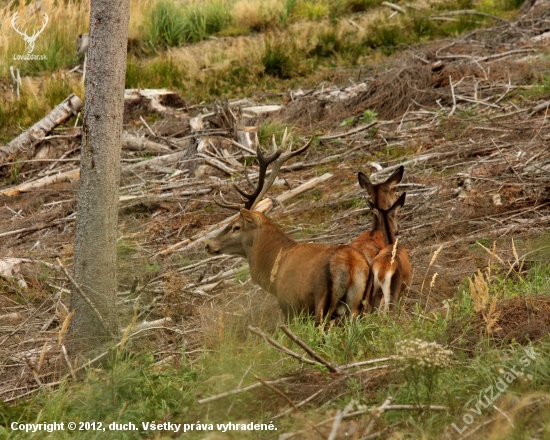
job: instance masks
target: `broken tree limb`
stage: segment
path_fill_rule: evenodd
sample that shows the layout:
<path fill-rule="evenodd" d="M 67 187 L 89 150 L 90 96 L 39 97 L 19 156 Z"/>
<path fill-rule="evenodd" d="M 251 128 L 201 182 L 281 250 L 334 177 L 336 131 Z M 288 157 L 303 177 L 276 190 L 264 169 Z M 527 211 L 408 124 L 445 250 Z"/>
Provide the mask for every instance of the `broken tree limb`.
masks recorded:
<path fill-rule="evenodd" d="M 274 199 L 278 202 L 282 203 L 300 194 L 313 188 L 331 178 L 333 174 L 326 173 L 321 176 L 312 179 L 306 182 L 291 190 L 287 191 Z"/>
<path fill-rule="evenodd" d="M 340 368 L 334 365 L 326 360 L 320 356 L 304 342 L 288 329 L 286 325 L 280 323 L 279 327 L 288 337 L 303 349 L 314 359 L 318 362 L 326 366 L 331 372 L 335 372 L 340 373 L 342 372 Z"/>
<path fill-rule="evenodd" d="M 401 7 L 395 4 L 390 2 L 385 1 L 380 4 L 394 10 L 401 13 L 405 14 L 405 10 Z"/>
<path fill-rule="evenodd" d="M 157 153 L 170 153 L 172 150 L 168 147 L 162 144 L 155 142 L 150 141 L 146 139 L 137 137 L 123 132 L 122 139 L 122 148 L 127 149 L 133 151 L 147 151 Z"/>
<path fill-rule="evenodd" d="M 308 364 L 317 366 L 324 365 L 316 361 L 311 360 L 307 358 L 303 355 L 298 354 L 291 350 L 283 346 L 276 341 L 258 328 L 249 326 L 247 328 L 249 332 L 253 333 L 261 337 L 268 343 L 280 351 L 291 356 L 300 361 Z"/>
<path fill-rule="evenodd" d="M 226 392 L 213 396 L 199 400 L 197 404 L 202 404 L 217 400 L 225 397 L 244 392 L 262 386 L 262 382 L 258 382 L 251 385 L 245 387 L 239 388 Z M 287 380 L 287 378 L 276 379 L 278 380 L 269 381 L 265 381 L 265 383 L 272 384 L 283 382 Z"/>
<path fill-rule="evenodd" d="M 223 172 L 231 176 L 237 173 L 237 170 L 234 169 L 224 164 L 219 160 L 208 156 L 202 153 L 197 153 L 197 156 L 201 157 L 204 161 L 207 164 L 213 167 L 218 169 Z"/>
<path fill-rule="evenodd" d="M 491 14 L 471 9 L 467 10 L 463 10 L 451 11 L 446 13 L 430 16 L 427 18 L 434 19 L 432 18 L 449 17 L 458 16 L 471 15 L 475 15 L 490 18 L 494 20 L 502 23 L 509 24 L 507 20 Z"/>
<path fill-rule="evenodd" d="M 188 154 L 187 151 L 179 151 L 166 155 L 160 156 L 147 160 L 135 163 L 121 168 L 121 172 L 124 172 L 128 170 L 144 169 L 151 165 L 162 165 L 171 164 L 184 157 Z"/>
<path fill-rule="evenodd" d="M 17 151 L 26 152 L 30 150 L 34 142 L 43 138 L 56 127 L 78 113 L 82 108 L 83 104 L 78 96 L 72 94 L 52 110 L 49 114 L 26 131 L 22 133 L 6 145 L 0 148 L 0 159 L 5 158 L 16 153 Z"/>
<path fill-rule="evenodd" d="M 327 135 L 319 137 L 319 140 L 328 140 L 340 138 L 352 135 L 368 129 L 372 127 L 378 123 L 378 121 L 374 121 L 374 122 L 369 123 L 353 129 L 346 132 L 332 135 Z"/>
<path fill-rule="evenodd" d="M 34 190 L 43 188 L 50 185 L 57 183 L 67 182 L 71 182 L 79 179 L 80 175 L 80 169 L 74 169 L 68 171 L 50 176 L 45 177 L 32 182 L 26 183 L 0 191 L 0 195 L 15 196 L 21 193 L 25 192 L 29 192 Z"/>

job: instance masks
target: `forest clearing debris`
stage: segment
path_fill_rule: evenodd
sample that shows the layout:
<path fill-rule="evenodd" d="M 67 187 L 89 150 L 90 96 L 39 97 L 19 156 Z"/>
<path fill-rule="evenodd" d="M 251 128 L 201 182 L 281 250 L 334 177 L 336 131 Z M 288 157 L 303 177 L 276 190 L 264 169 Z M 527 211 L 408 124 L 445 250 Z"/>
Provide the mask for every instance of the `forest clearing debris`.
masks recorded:
<path fill-rule="evenodd" d="M 160 119 L 147 125 L 137 116 L 147 92 L 128 100 L 126 115 L 134 123 L 123 138 L 120 196 L 120 258 L 122 262 L 120 302 L 122 311 L 136 307 L 143 327 L 135 330 L 130 341 L 145 333 L 157 342 L 153 354 L 159 362 L 172 362 L 184 339 L 189 353 L 207 346 L 207 327 L 220 324 L 203 310 L 242 319 L 244 329 L 260 325 L 248 309 L 259 306 L 246 270 L 238 259 L 206 256 L 198 247 L 232 220 L 212 203 L 211 195 L 235 183 L 247 185 L 241 172 L 255 154 L 256 134 L 266 119 L 294 125 L 294 130 L 309 137 L 314 130 L 321 135 L 305 160 L 284 166 L 273 196 L 258 206 L 302 236 L 298 239 L 335 244 L 348 243 L 364 230 L 366 220 L 356 221 L 365 211 L 360 190 L 350 181 L 364 167 L 375 181 L 405 164 L 405 180 L 397 189 L 408 193 L 400 225 L 401 239 L 417 269 L 404 309 L 428 296 L 421 278 L 435 282 L 426 309 L 433 310 L 456 291 L 456 286 L 486 261 L 470 249 L 476 241 L 539 235 L 550 228 L 550 150 L 549 97 L 542 87 L 530 84 L 545 67 L 543 44 L 536 37 L 543 35 L 549 13 L 537 19 L 528 17 L 487 30 L 477 30 L 464 37 L 412 48 L 386 70 L 366 72 L 351 85 L 322 84 L 313 89 L 290 92 L 284 102 L 275 104 L 247 99 L 191 108 L 176 98 L 147 107 Z M 17 268 L 0 264 L 0 282 L 7 292 L 23 292 L 20 280 L 40 294 L 25 306 L 3 295 L 0 299 L 0 373 L 0 397 L 11 402 L 77 373 L 85 366 L 66 371 L 67 358 L 55 341 L 68 314 L 70 281 L 51 272 L 29 269 L 39 261 L 52 261 L 58 256 L 68 268 L 72 254 L 81 129 L 60 123 L 54 130 L 40 134 L 18 158 L 7 154 L 0 165 L 0 177 L 9 184 L 0 190 L 0 261 L 21 260 Z M 538 338 L 546 332 L 550 306 L 542 295 L 527 299 L 517 297 L 499 303 L 502 311 L 493 335 L 503 340 L 526 341 L 526 334 Z M 165 292 L 163 275 L 172 269 L 181 276 L 181 315 L 167 316 L 172 298 Z M 521 258 L 527 266 L 538 261 L 521 243 L 520 249 L 502 251 L 500 258 L 519 270 Z M 294 405 L 328 401 L 333 387 L 316 388 Z M 323 423 L 336 425 L 358 411 L 345 411 Z M 259 382 L 224 394 L 229 395 L 264 386 Z M 371 370 L 360 373 L 375 377 L 386 375 L 386 368 Z M 298 379 L 263 380 L 272 386 Z M 384 401 L 382 410 L 405 409 Z M 377 363 L 373 359 L 355 362 L 353 367 Z M 376 120 L 368 122 L 365 111 L 376 111 Z M 430 261 L 433 251 L 443 246 L 436 262 Z M 311 198 L 297 197 L 307 190 L 315 190 Z M 513 325 L 528 319 L 530 324 L 519 329 Z M 320 364 L 291 350 L 300 359 Z M 127 326 L 131 317 L 124 315 L 120 320 Z M 348 367 L 333 365 L 347 375 Z"/>

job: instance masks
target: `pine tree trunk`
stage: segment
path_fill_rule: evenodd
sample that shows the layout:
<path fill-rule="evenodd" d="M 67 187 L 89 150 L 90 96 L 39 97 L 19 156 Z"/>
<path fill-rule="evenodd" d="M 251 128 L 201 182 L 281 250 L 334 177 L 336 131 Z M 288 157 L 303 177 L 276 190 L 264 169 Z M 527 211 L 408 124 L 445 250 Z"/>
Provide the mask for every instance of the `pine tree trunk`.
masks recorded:
<path fill-rule="evenodd" d="M 70 326 L 70 348 L 73 354 L 96 348 L 116 335 L 117 327 L 116 299 L 117 295 L 116 250 L 121 141 L 123 121 L 124 93 L 129 15 L 129 0 L 91 0 L 91 7 L 87 75 L 81 151 L 81 174 L 78 197 L 74 259 L 74 278 L 84 294 L 95 307 L 95 311 L 74 287 L 71 296 L 71 310 L 76 310 Z"/>

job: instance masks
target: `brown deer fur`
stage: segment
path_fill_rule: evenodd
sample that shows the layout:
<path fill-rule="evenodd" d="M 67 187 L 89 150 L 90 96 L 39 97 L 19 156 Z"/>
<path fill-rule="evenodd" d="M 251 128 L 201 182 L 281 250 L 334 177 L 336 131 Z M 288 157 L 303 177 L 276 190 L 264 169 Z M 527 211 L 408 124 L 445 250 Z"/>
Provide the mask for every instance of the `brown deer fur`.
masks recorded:
<path fill-rule="evenodd" d="M 365 189 L 369 195 L 374 206 L 379 209 L 388 210 L 397 200 L 398 196 L 395 192 L 394 188 L 402 179 L 405 167 L 401 166 L 384 182 L 377 184 L 372 184 L 368 177 L 359 171 L 358 178 L 361 187 Z M 383 234 L 380 223 L 377 216 L 373 214 L 371 230 L 364 232 L 349 245 L 359 251 L 364 257 L 370 265 L 372 261 L 385 246 Z"/>
<path fill-rule="evenodd" d="M 327 316 L 341 316 L 349 309 L 351 316 L 358 316 L 369 276 L 369 267 L 362 255 L 350 246 L 329 246 L 318 244 L 302 244 L 296 242 L 260 212 L 241 209 L 239 217 L 206 246 L 207 252 L 213 254 L 220 253 L 245 257 L 249 263 L 251 278 L 264 289 L 275 296 L 284 314 L 289 317 L 298 312 L 303 311 L 314 315 L 317 323 Z"/>
<path fill-rule="evenodd" d="M 380 209 L 369 203 L 374 215 L 378 220 L 384 240 L 385 246 L 380 252 L 372 261 L 371 266 L 373 281 L 373 291 L 368 301 L 372 309 L 379 308 L 383 301 L 383 307 L 384 313 L 388 311 L 391 306 L 392 310 L 398 302 L 401 294 L 410 283 L 412 276 L 412 270 L 407 253 L 402 247 L 396 246 L 396 236 L 398 233 L 398 223 L 397 219 L 399 210 L 404 204 L 406 193 L 403 193 L 393 205 L 388 210 Z"/>

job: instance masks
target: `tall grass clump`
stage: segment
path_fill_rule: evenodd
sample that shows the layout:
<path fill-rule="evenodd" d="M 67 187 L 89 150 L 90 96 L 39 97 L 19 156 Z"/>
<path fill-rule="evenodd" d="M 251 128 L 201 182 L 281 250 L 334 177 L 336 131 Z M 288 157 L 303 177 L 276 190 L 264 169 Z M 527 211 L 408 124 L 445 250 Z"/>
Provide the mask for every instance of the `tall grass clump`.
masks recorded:
<path fill-rule="evenodd" d="M 281 78 L 290 78 L 295 70 L 295 63 L 291 55 L 292 51 L 291 45 L 282 39 L 276 38 L 268 38 L 265 42 L 265 47 L 261 62 L 264 68 L 265 74 Z"/>
<path fill-rule="evenodd" d="M 289 14 L 289 7 L 284 0 L 237 0 L 231 12 L 231 16 L 236 26 L 245 30 L 258 32 L 267 30 L 267 29 L 279 26 Z"/>
<path fill-rule="evenodd" d="M 330 11 L 330 5 L 325 2 L 313 1 L 305 0 L 307 1 L 302 1 L 297 4 L 295 10 L 295 14 L 297 18 L 304 18 L 308 20 L 316 21 L 321 20 L 329 15 Z"/>
<path fill-rule="evenodd" d="M 154 6 L 149 21 L 149 42 L 154 46 L 178 46 L 184 43 L 195 43 L 223 30 L 230 22 L 230 16 L 227 3 L 223 0 L 212 0 L 199 3 L 182 4 L 167 0 L 160 0 Z"/>

